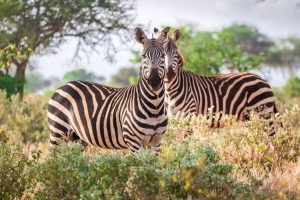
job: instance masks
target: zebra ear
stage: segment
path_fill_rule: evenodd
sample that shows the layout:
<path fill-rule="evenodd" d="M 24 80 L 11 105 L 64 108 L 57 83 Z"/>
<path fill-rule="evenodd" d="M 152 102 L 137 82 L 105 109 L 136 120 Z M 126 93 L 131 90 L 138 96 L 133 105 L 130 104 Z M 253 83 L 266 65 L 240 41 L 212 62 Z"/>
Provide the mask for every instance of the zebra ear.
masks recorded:
<path fill-rule="evenodd" d="M 155 39 L 159 39 L 160 37 L 160 33 L 159 29 L 155 27 L 154 30 L 154 37 Z"/>
<path fill-rule="evenodd" d="M 179 39 L 180 35 L 180 33 L 179 29 L 176 29 L 173 34 L 172 38 L 175 42 Z"/>
<path fill-rule="evenodd" d="M 168 32 L 170 31 L 170 27 L 167 27 L 163 29 L 160 34 L 160 39 L 163 43 L 164 42 L 168 39 Z"/>
<path fill-rule="evenodd" d="M 138 42 L 144 45 L 146 44 L 144 43 L 146 43 L 148 39 L 146 35 L 142 29 L 138 27 L 136 27 L 134 31 L 135 33 L 135 38 L 137 41 Z"/>

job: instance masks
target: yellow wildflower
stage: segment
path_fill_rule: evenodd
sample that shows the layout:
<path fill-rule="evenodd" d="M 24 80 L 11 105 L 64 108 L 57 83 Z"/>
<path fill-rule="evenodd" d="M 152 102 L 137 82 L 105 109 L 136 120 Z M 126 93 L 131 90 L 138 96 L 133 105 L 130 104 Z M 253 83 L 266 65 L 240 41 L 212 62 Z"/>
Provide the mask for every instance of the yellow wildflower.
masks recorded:
<path fill-rule="evenodd" d="M 30 53 L 32 50 L 32 48 L 29 47 L 28 50 Z"/>
<path fill-rule="evenodd" d="M 189 190 L 190 186 L 190 183 L 188 182 L 186 182 L 184 186 L 185 191 L 186 190 Z"/>
<path fill-rule="evenodd" d="M 10 65 L 10 61 L 7 61 L 6 64 L 8 67 Z"/>
<path fill-rule="evenodd" d="M 18 57 L 21 53 L 20 51 L 17 51 L 17 52 Z"/>
<path fill-rule="evenodd" d="M 198 193 L 202 193 L 203 191 L 203 189 L 199 188 L 198 191 Z"/>
<path fill-rule="evenodd" d="M 172 175 L 172 178 L 173 182 L 177 182 L 177 176 L 176 175 Z"/>
<path fill-rule="evenodd" d="M 159 182 L 161 187 L 164 188 L 165 188 L 166 184 L 165 180 L 160 180 Z"/>

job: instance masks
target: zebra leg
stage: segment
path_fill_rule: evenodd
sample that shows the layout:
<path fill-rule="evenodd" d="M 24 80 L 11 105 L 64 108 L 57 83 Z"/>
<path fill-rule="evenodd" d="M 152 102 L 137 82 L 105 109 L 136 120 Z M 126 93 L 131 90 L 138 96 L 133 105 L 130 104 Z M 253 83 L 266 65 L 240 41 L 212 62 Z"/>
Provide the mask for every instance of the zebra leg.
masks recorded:
<path fill-rule="evenodd" d="M 88 143 L 83 140 L 72 130 L 71 129 L 68 133 L 67 139 L 68 141 L 77 142 L 83 147 L 89 146 L 88 145 Z"/>
<path fill-rule="evenodd" d="M 53 147 L 58 145 L 58 143 L 57 142 L 63 138 L 63 136 L 57 133 L 53 132 L 51 132 L 50 135 L 50 147 Z"/>
<path fill-rule="evenodd" d="M 154 153 L 157 157 L 158 156 L 160 152 L 161 140 L 163 136 L 164 132 L 161 134 L 157 134 L 152 137 L 150 141 L 151 149 Z"/>
<path fill-rule="evenodd" d="M 155 155 L 158 156 L 161 150 L 160 148 L 161 144 L 159 143 L 157 144 L 153 146 L 152 145 L 152 149 Z"/>
<path fill-rule="evenodd" d="M 124 135 L 124 140 L 131 154 L 133 154 L 133 155 L 143 147 L 142 142 L 141 140 L 134 136 L 129 134 L 130 133 L 126 133 L 122 134 Z"/>
<path fill-rule="evenodd" d="M 269 136 L 272 136 L 276 134 L 276 133 L 273 120 L 272 119 L 272 115 L 275 114 L 274 111 L 275 110 L 274 107 L 275 105 L 270 106 L 264 105 L 261 106 L 256 108 L 255 110 L 259 116 L 263 118 L 268 121 L 268 127 L 270 127 L 269 129 L 267 128 L 264 130 L 269 133 Z"/>

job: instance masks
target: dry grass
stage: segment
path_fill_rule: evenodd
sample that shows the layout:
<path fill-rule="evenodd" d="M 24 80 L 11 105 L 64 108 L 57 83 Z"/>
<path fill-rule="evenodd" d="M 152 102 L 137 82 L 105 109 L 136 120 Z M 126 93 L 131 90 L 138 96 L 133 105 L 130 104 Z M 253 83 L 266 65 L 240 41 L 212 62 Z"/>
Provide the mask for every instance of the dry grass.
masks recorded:
<path fill-rule="evenodd" d="M 244 182 L 249 183 L 252 178 L 263 181 L 263 188 L 275 193 L 278 198 L 285 198 L 290 197 L 298 199 L 300 198 L 300 113 L 300 108 L 296 103 L 292 108 L 284 110 L 281 115 L 273 116 L 276 124 L 282 123 L 284 127 L 278 126 L 276 136 L 270 137 L 266 131 L 268 128 L 268 121 L 264 120 L 252 113 L 251 120 L 247 122 L 236 122 L 233 117 L 227 116 L 223 119 L 224 128 L 218 129 L 209 129 L 210 121 L 204 117 L 193 117 L 184 119 L 179 121 L 172 119 L 169 126 L 167 135 L 164 139 L 164 146 L 166 146 L 171 142 L 179 145 L 184 139 L 185 134 L 193 132 L 189 138 L 190 142 L 207 144 L 217 150 L 221 159 L 233 166 L 233 176 L 240 182 Z"/>

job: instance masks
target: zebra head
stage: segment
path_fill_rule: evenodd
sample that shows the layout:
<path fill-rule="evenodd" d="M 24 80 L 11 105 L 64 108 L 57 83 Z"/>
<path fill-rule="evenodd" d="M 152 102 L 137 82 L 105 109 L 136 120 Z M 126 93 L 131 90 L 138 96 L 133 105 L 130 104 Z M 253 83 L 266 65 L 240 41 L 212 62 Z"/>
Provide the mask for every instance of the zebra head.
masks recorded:
<path fill-rule="evenodd" d="M 163 86 L 163 82 L 165 75 L 165 69 L 164 65 L 165 61 L 165 54 L 163 46 L 164 44 L 164 38 L 167 38 L 167 35 L 170 29 L 171 28 L 165 28 L 162 32 L 161 36 L 162 35 L 160 39 L 148 39 L 145 33 L 138 27 L 135 30 L 135 37 L 137 41 L 143 45 L 142 62 L 140 73 L 140 75 L 141 79 L 146 81 L 150 86 L 153 91 L 158 91 Z"/>
<path fill-rule="evenodd" d="M 156 28 L 154 28 L 154 34 L 155 38 L 160 39 L 158 40 L 164 41 L 164 48 L 166 56 L 165 57 L 165 65 L 166 73 L 165 82 L 169 83 L 170 82 L 172 81 L 177 74 L 179 69 L 182 65 L 179 65 L 180 61 L 182 62 L 182 59 L 178 49 L 176 45 L 176 41 L 178 40 L 180 36 L 180 32 L 179 29 L 176 29 L 171 37 L 168 36 L 165 38 L 162 32 L 161 32 Z"/>

